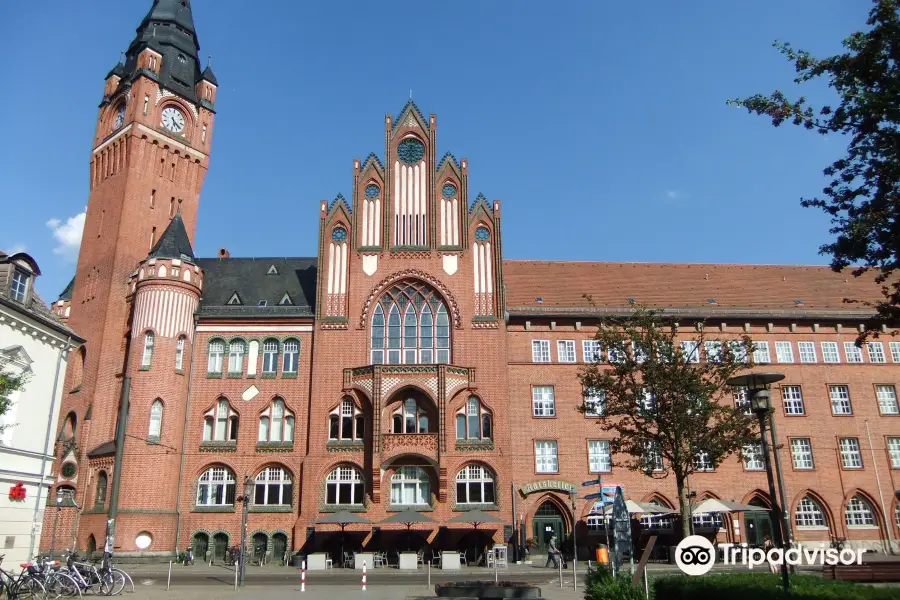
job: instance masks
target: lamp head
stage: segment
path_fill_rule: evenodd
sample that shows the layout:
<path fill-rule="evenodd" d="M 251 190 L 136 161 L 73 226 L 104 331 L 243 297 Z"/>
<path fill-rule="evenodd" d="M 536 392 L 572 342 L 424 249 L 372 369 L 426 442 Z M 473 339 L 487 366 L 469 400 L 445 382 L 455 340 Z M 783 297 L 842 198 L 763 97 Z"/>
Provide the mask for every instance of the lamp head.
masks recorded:
<path fill-rule="evenodd" d="M 767 413 L 770 409 L 770 392 L 766 389 L 762 389 L 758 390 L 752 390 L 752 396 L 750 400 L 751 404 L 751 409 L 755 414 L 759 415 Z"/>

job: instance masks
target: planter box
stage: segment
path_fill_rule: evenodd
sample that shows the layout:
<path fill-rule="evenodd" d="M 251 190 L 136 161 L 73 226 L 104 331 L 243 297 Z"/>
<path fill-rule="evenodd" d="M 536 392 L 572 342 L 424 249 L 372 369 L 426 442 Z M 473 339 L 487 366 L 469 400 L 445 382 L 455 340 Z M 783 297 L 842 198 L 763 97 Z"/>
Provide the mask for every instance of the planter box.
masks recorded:
<path fill-rule="evenodd" d="M 519 598 L 526 598 L 537 599 L 541 598 L 541 589 L 533 586 L 513 587 L 487 586 L 447 586 L 439 584 L 435 586 L 435 592 L 438 597 L 453 598 L 469 598 L 492 599 Z"/>

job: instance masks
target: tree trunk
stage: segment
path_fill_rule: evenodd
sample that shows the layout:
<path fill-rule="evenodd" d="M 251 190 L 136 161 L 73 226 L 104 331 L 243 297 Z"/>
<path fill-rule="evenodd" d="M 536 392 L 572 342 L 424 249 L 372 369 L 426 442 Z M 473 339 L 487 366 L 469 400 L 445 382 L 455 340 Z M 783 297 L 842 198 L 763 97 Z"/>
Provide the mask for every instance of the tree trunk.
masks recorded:
<path fill-rule="evenodd" d="M 686 477 L 676 474 L 676 484 L 679 501 L 679 505 L 681 518 L 682 534 L 683 538 L 691 535 L 691 518 L 692 520 L 691 509 L 687 494 L 686 481 Z"/>

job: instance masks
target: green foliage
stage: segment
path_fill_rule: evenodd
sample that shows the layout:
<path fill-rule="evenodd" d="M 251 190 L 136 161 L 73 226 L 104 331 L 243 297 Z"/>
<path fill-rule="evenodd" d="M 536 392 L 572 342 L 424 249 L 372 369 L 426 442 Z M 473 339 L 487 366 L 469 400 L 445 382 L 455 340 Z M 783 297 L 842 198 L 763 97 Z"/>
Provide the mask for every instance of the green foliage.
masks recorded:
<path fill-rule="evenodd" d="M 613 577 L 605 568 L 592 570 L 588 576 L 585 594 L 585 600 L 646 600 L 643 585 L 633 585 L 631 574 L 621 574 L 617 577 Z"/>
<path fill-rule="evenodd" d="M 19 390 L 23 389 L 28 380 L 27 375 L 21 374 L 16 375 L 3 368 L 5 366 L 0 362 L 0 415 L 5 415 L 11 406 L 10 395 Z M 1 425 L 0 432 L 1 432 L 12 425 Z"/>
<path fill-rule="evenodd" d="M 697 351 L 688 356 L 681 349 L 678 324 L 651 310 L 637 306 L 630 315 L 606 319 L 601 323 L 596 337 L 603 351 L 617 354 L 616 361 L 589 364 L 579 375 L 587 394 L 591 390 L 602 390 L 605 396 L 605 418 L 599 421 L 600 429 L 613 434 L 610 444 L 615 464 L 657 478 L 674 475 L 679 497 L 684 535 L 688 535 L 691 518 L 686 493 L 686 482 L 689 475 L 697 470 L 696 458 L 702 452 L 713 467 L 759 437 L 754 431 L 755 419 L 736 407 L 726 380 L 750 366 L 742 360 L 752 351 L 752 341 L 746 337 L 739 340 L 716 340 L 707 336 L 702 327 L 690 337 L 697 343 Z M 719 345 L 718 360 L 701 357 L 700 353 L 707 342 Z"/>
<path fill-rule="evenodd" d="M 803 96 L 793 102 L 781 91 L 728 100 L 729 104 L 745 107 L 750 112 L 769 117 L 776 128 L 786 121 L 824 135 L 839 134 L 849 142 L 846 154 L 823 170 L 829 180 L 820 197 L 801 199 L 802 206 L 820 208 L 830 215 L 835 242 L 820 247 L 821 252 L 832 256 L 831 267 L 837 271 L 851 265 L 861 265 L 853 271 L 857 277 L 870 268 L 878 271 L 876 281 L 882 285 L 883 300 L 876 303 L 856 300 L 877 309 L 878 317 L 867 323 L 870 333 L 884 324 L 894 326 L 900 319 L 900 282 L 894 276 L 900 267 L 900 105 L 900 69 L 896 66 L 900 52 L 900 17 L 898 0 L 875 0 L 867 21 L 868 31 L 854 33 L 843 41 L 844 53 L 821 59 L 777 41 L 773 44 L 795 67 L 797 85 L 823 78 L 840 99 L 836 108 L 827 105 L 815 110 Z"/>
<path fill-rule="evenodd" d="M 743 574 L 715 574 L 702 577 L 674 576 L 655 579 L 652 584 L 653 591 L 656 597 L 668 600 L 719 600 L 723 598 L 730 600 L 778 600 L 790 598 L 794 600 L 884 600 L 897 598 L 896 588 L 878 588 L 841 581 L 826 580 L 816 576 L 798 575 L 791 577 L 791 594 L 787 595 L 782 591 L 780 575 L 766 574 Z"/>

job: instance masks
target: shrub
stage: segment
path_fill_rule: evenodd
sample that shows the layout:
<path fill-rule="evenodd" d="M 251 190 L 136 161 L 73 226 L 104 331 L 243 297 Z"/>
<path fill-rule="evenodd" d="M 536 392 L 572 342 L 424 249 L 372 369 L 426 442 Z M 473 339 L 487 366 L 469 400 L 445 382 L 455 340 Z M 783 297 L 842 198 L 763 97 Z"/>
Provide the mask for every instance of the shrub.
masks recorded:
<path fill-rule="evenodd" d="M 606 569 L 596 569 L 589 574 L 585 595 L 585 600 L 646 600 L 643 587 L 634 585 L 630 574 L 622 574 L 614 578 Z"/>
<path fill-rule="evenodd" d="M 679 576 L 662 577 L 654 580 L 652 584 L 655 597 L 670 600 L 719 600 L 725 598 L 729 600 L 784 600 L 788 598 L 792 600 L 884 600 L 897 598 L 896 589 L 886 588 L 878 588 L 841 581 L 826 580 L 816 576 L 800 575 L 791 577 L 791 595 L 784 594 L 780 576 L 769 574 L 751 574 L 715 574 L 701 577 Z"/>

